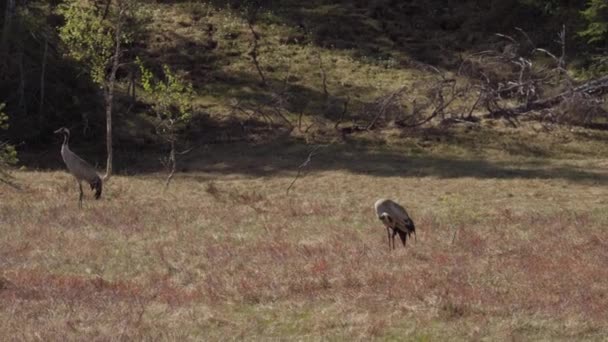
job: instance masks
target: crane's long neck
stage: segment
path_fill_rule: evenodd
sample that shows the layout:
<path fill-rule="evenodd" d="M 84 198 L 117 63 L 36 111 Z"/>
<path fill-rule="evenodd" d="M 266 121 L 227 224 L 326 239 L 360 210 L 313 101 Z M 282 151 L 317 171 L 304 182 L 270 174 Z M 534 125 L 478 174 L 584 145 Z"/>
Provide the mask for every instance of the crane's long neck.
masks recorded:
<path fill-rule="evenodd" d="M 68 140 L 70 140 L 70 133 L 66 132 L 63 132 L 63 143 L 61 146 L 61 152 L 63 155 L 63 151 L 71 149 L 68 146 Z"/>

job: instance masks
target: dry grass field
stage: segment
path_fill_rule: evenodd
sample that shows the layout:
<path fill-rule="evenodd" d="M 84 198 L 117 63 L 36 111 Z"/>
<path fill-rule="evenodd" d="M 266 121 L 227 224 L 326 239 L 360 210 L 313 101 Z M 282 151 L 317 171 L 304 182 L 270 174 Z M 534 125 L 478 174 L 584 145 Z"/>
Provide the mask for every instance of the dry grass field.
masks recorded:
<path fill-rule="evenodd" d="M 67 172 L 22 170 L 14 173 L 23 190 L 0 186 L 0 336 L 18 340 L 320 340 L 548 340 L 608 340 L 608 166 L 605 135 L 590 131 L 578 132 L 562 131 L 525 137 L 517 131 L 497 133 L 482 146 L 469 146 L 465 138 L 425 144 L 390 135 L 330 146 L 312 160 L 309 171 L 287 195 L 286 189 L 310 147 L 279 143 L 262 146 L 227 145 L 208 148 L 186 157 L 187 172 L 179 173 L 167 193 L 162 193 L 162 174 L 151 173 L 112 177 L 100 201 L 94 201 L 88 192 L 83 210 L 77 207 L 77 188 Z M 372 203 L 379 197 L 393 198 L 406 206 L 418 227 L 417 241 L 389 252 L 384 229 L 373 213 Z M 469 141 L 484 141 L 481 132 Z"/>

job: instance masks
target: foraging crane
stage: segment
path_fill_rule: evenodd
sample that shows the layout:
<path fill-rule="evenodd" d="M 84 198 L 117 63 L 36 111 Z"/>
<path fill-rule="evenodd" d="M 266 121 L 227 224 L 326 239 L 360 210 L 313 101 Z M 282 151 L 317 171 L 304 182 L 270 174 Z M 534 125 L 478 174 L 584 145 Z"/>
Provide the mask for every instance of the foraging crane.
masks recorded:
<path fill-rule="evenodd" d="M 415 225 L 403 207 L 394 201 L 386 199 L 379 199 L 374 205 L 377 216 L 383 223 L 387 229 L 389 246 L 389 250 L 391 247 L 391 237 L 392 239 L 392 249 L 395 249 L 395 237 L 398 233 L 404 247 L 406 246 L 406 239 L 413 233 L 416 237 Z M 391 234 L 391 229 L 392 231 L 392 237 Z"/>
<path fill-rule="evenodd" d="M 64 140 L 61 149 L 61 156 L 67 167 L 69 172 L 75 177 L 78 183 L 80 192 L 79 203 L 79 207 L 82 207 L 83 195 L 82 182 L 83 180 L 90 184 L 91 190 L 95 190 L 95 199 L 99 199 L 102 192 L 102 180 L 93 167 L 69 149 L 68 142 L 70 136 L 70 132 L 67 128 L 63 127 L 53 132 L 56 134 L 63 134 Z"/>

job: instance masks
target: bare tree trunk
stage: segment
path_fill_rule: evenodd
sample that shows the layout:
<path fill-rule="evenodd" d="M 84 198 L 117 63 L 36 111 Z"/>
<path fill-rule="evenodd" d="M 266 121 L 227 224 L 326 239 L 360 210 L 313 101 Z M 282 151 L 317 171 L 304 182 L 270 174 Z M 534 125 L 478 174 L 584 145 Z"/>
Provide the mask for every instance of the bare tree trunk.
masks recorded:
<path fill-rule="evenodd" d="M 130 97 L 130 102 L 131 102 L 130 106 L 134 105 L 136 101 L 136 83 L 135 72 L 134 67 L 130 66 L 129 78 L 128 93 Z"/>
<path fill-rule="evenodd" d="M 344 102 L 343 106 L 343 110 L 340 116 L 337 120 L 334 126 L 335 129 L 338 130 L 340 125 L 344 119 L 348 111 L 348 103 L 349 105 L 350 98 L 348 95 Z"/>
<path fill-rule="evenodd" d="M 105 100 L 106 104 L 106 146 L 107 152 L 106 173 L 103 178 L 104 182 L 107 182 L 110 178 L 112 174 L 113 153 L 112 138 L 112 113 L 113 91 L 113 81 L 110 81 L 106 90 Z"/>
<path fill-rule="evenodd" d="M 324 100 L 327 101 L 329 97 L 329 95 L 327 87 L 327 77 L 326 73 L 321 54 L 319 51 L 317 55 L 319 62 L 319 68 L 321 72 L 322 79 L 322 83 L 324 94 Z"/>
<path fill-rule="evenodd" d="M 26 81 L 25 72 L 23 64 L 24 58 L 24 54 L 23 47 L 21 47 L 18 52 L 18 66 L 20 78 L 19 88 L 18 90 L 19 96 L 18 107 L 22 109 L 23 113 L 27 113 L 27 104 L 25 86 L 26 88 Z"/>
<path fill-rule="evenodd" d="M 45 95 L 45 76 L 47 60 L 48 48 L 48 38 L 45 37 L 44 49 L 43 56 L 41 71 L 40 82 L 40 98 L 38 115 L 39 123 L 42 123 Z"/>
<path fill-rule="evenodd" d="M 255 21 L 257 20 L 257 9 L 250 14 L 248 21 L 248 25 L 252 36 L 251 47 L 248 53 L 251 58 L 254 65 L 260 77 L 262 86 L 265 87 L 267 86 L 267 82 L 263 72 L 259 63 L 258 57 L 259 41 L 260 37 L 254 28 Z"/>
<path fill-rule="evenodd" d="M 109 12 L 109 9 L 111 4 L 111 0 L 107 0 L 103 14 L 102 19 L 103 20 L 105 20 Z"/>
<path fill-rule="evenodd" d="M 115 34 L 115 50 L 112 67 L 106 83 L 105 91 L 106 109 L 106 142 L 107 154 L 106 173 L 103 178 L 106 183 L 109 180 L 112 174 L 113 157 L 112 134 L 112 113 L 114 90 L 116 78 L 116 74 L 120 65 L 121 49 L 121 32 L 124 16 L 124 8 L 121 8 L 121 1 L 116 5 L 119 6 L 119 11 L 116 23 Z"/>
<path fill-rule="evenodd" d="M 176 158 L 175 145 L 175 141 L 171 139 L 170 144 L 170 150 L 168 163 L 170 163 L 166 166 L 170 167 L 170 172 L 166 179 L 164 191 L 168 189 L 170 182 L 172 179 L 175 173 L 176 169 Z"/>
<path fill-rule="evenodd" d="M 0 42 L 0 54 L 4 54 L 8 52 L 8 39 L 11 33 L 12 20 L 15 10 L 15 0 L 7 0 L 6 6 L 4 23 L 3 27 L 2 36 Z"/>

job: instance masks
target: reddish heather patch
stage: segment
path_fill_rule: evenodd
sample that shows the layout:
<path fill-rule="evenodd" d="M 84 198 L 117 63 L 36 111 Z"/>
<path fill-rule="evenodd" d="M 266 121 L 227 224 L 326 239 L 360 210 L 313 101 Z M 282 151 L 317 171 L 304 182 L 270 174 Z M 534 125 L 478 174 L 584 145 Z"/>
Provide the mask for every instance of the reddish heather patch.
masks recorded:
<path fill-rule="evenodd" d="M 88 277 L 73 275 L 59 275 L 49 274 L 33 271 L 17 271 L 7 273 L 0 289 L 0 299 L 8 300 L 12 299 L 29 300 L 61 299 L 71 301 L 78 301 L 85 302 L 101 298 L 119 301 L 137 301 L 154 299 L 172 305 L 183 305 L 201 297 L 201 292 L 197 289 L 190 290 L 180 288 L 172 284 L 168 278 L 161 278 L 151 286 L 145 287 L 135 282 L 122 280 L 109 281 L 99 277 Z"/>
<path fill-rule="evenodd" d="M 143 291 L 141 287 L 132 282 L 122 281 L 108 281 L 98 277 L 94 278 L 71 275 L 60 275 L 46 274 L 39 272 L 23 270 L 9 273 L 5 276 L 9 280 L 11 285 L 7 290 L 0 293 L 2 297 L 8 298 L 12 297 L 29 300 L 39 300 L 50 297 L 55 298 L 63 298 L 75 300 L 81 300 L 96 296 L 109 296 L 119 300 L 124 300 L 136 297 L 141 296 Z"/>

